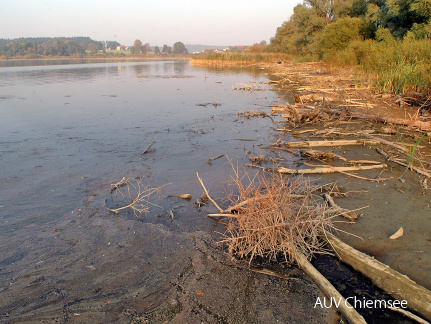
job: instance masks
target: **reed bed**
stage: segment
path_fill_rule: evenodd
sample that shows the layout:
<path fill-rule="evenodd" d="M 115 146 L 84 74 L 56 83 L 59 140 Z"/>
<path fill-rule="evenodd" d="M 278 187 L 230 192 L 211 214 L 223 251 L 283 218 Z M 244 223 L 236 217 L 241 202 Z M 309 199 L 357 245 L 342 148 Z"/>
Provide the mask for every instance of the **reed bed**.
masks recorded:
<path fill-rule="evenodd" d="M 267 62 L 267 63 L 271 62 L 288 61 L 292 59 L 291 55 L 283 53 L 231 53 L 228 52 L 224 53 L 211 53 L 197 56 L 192 58 L 192 62 L 197 63 L 207 63 L 220 65 L 231 64 L 249 64 Z"/>
<path fill-rule="evenodd" d="M 247 174 L 240 176 L 236 169 L 231 184 L 236 187 L 238 193 L 234 198 L 229 194 L 232 204 L 241 202 L 233 215 L 226 220 L 227 231 L 222 243 L 227 244 L 230 253 L 240 258 L 248 258 L 250 262 L 257 257 L 261 257 L 272 260 L 276 260 L 280 257 L 288 263 L 294 262 L 297 255 L 301 254 L 309 258 L 316 253 L 330 253 L 323 246 L 322 241 L 318 239 L 318 235 L 333 228 L 330 208 L 318 197 L 312 193 L 317 189 L 311 186 L 310 182 L 302 177 L 286 179 L 279 175 L 273 173 L 270 177 L 260 172 L 251 180 Z"/>

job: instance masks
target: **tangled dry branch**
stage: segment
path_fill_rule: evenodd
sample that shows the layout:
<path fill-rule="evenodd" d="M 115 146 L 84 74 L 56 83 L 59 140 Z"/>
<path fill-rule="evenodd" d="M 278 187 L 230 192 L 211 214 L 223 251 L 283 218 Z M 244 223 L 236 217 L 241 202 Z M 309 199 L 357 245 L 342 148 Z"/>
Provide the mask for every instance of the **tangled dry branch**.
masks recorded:
<path fill-rule="evenodd" d="M 149 205 L 153 205 L 159 207 L 149 201 L 150 196 L 155 193 L 160 194 L 162 187 L 154 188 L 149 187 L 142 184 L 143 179 L 141 178 L 136 179 L 123 177 L 120 181 L 115 184 L 111 184 L 111 193 L 114 193 L 113 201 L 116 200 L 115 204 L 119 207 L 113 208 L 108 207 L 105 199 L 105 204 L 110 212 L 117 214 L 122 211 L 132 211 L 135 216 L 140 220 L 147 213 L 149 212 Z"/>
<path fill-rule="evenodd" d="M 238 193 L 236 197 L 231 198 L 231 202 L 237 206 L 224 212 L 235 212 L 230 217 L 226 217 L 227 232 L 222 242 L 228 245 L 229 252 L 241 258 L 247 258 L 251 261 L 257 257 L 262 257 L 272 259 L 282 256 L 287 263 L 293 262 L 298 253 L 310 258 L 313 253 L 330 253 L 324 249 L 322 241 L 318 237 L 322 232 L 332 229 L 332 217 L 338 213 L 331 213 L 327 205 L 317 196 L 313 194 L 315 190 L 308 181 L 300 177 L 287 180 L 276 174 L 269 177 L 262 173 L 257 173 L 256 177 L 251 178 L 246 174 L 241 176 L 234 167 L 235 175 L 232 180 L 237 189 Z"/>

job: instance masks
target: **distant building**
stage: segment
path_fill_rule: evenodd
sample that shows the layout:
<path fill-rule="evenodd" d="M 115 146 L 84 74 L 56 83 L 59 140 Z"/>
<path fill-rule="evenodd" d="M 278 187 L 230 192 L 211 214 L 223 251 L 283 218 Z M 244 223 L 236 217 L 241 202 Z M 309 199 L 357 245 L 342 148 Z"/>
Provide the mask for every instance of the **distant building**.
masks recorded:
<path fill-rule="evenodd" d="M 119 45 L 121 46 L 117 46 L 117 50 L 122 50 L 129 51 L 130 49 L 130 47 L 129 46 Z"/>
<path fill-rule="evenodd" d="M 212 48 L 210 49 L 203 49 L 202 52 L 205 53 L 220 53 L 224 52 L 216 48 Z"/>

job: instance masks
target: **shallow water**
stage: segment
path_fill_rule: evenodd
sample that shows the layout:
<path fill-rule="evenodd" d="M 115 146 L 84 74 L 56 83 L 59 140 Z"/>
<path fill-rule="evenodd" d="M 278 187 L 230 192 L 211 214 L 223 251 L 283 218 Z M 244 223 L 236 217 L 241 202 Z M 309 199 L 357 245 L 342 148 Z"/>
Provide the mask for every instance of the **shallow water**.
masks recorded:
<path fill-rule="evenodd" d="M 84 196 L 89 184 L 96 181 L 116 182 L 124 176 L 143 176 L 154 186 L 174 182 L 171 187 L 188 185 L 183 181 L 192 176 L 195 183 L 193 172 L 200 171 L 211 174 L 209 165 L 205 163 L 209 158 L 224 154 L 236 158 L 235 154 L 252 144 L 231 140 L 236 137 L 251 137 L 258 140 L 260 135 L 252 130 L 268 124 L 268 120 L 256 120 L 244 127 L 241 119 L 236 117 L 236 112 L 247 109 L 256 109 L 258 105 L 267 106 L 277 98 L 272 92 L 246 93 L 231 90 L 234 82 L 259 78 L 248 71 L 239 73 L 211 72 L 191 67 L 185 62 L 125 62 L 77 64 L 72 61 L 64 65 L 23 66 L 4 67 L 0 68 L 1 141 L 2 167 L 0 177 L 3 189 L 1 226 L 7 226 L 12 222 L 16 224 L 39 223 L 45 220 L 53 219 L 74 208 Z M 150 143 L 155 136 L 157 143 L 147 154 L 139 155 Z M 214 162 L 223 165 L 225 159 Z"/>

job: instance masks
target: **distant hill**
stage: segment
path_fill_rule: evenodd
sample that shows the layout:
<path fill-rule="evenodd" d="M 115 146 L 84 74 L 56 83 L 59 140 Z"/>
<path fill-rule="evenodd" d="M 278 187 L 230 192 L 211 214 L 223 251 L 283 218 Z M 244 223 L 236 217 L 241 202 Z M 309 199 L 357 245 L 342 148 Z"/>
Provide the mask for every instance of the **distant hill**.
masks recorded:
<path fill-rule="evenodd" d="M 221 50 L 230 46 L 220 46 L 210 45 L 192 44 L 185 44 L 186 49 L 190 52 L 188 53 L 197 52 L 202 52 L 203 49 L 211 49 L 215 48 Z"/>

